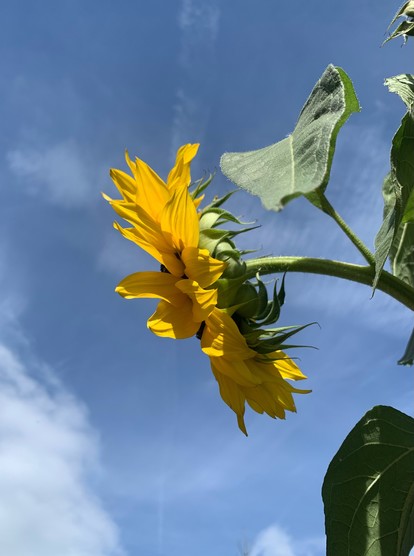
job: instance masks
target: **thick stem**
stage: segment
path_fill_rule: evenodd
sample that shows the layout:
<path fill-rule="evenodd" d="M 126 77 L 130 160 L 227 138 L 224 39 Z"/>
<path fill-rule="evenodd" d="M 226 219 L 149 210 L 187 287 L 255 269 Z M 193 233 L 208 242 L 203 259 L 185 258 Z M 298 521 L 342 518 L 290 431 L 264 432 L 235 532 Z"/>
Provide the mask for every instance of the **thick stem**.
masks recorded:
<path fill-rule="evenodd" d="M 258 272 L 263 275 L 281 272 L 297 272 L 327 275 L 352 281 L 370 286 L 372 286 L 375 274 L 375 268 L 371 266 L 362 266 L 338 261 L 314 258 L 302 257 L 264 257 L 266 258 L 253 259 L 246 261 L 247 271 L 253 276 Z M 400 279 L 385 271 L 382 271 L 377 286 L 378 289 L 386 293 L 410 309 L 414 311 L 414 289 Z"/>

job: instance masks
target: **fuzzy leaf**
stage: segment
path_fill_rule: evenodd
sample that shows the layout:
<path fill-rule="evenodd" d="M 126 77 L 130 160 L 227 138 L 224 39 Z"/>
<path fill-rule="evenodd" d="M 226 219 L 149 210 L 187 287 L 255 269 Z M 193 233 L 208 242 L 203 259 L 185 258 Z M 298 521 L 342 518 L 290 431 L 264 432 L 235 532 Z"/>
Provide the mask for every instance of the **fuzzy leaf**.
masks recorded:
<path fill-rule="evenodd" d="M 403 4 L 397 12 L 389 25 L 388 30 L 392 27 L 397 20 L 402 17 L 406 19 L 396 28 L 384 42 L 384 44 L 389 41 L 397 37 L 402 36 L 404 39 L 404 44 L 407 40 L 407 37 L 414 35 L 414 23 L 411 18 L 414 18 L 414 0 L 409 0 Z"/>
<path fill-rule="evenodd" d="M 270 210 L 281 210 L 286 203 L 298 196 L 304 195 L 321 209 L 315 191 L 324 191 L 328 183 L 337 134 L 351 113 L 361 110 L 350 79 L 343 70 L 330 65 L 317 83 L 302 110 L 293 133 L 281 141 L 259 150 L 241 153 L 225 153 L 221 159 L 221 167 L 223 174 L 240 187 L 261 198 L 264 206 Z"/>
<path fill-rule="evenodd" d="M 390 92 L 394 93 L 400 96 L 409 111 L 410 111 L 414 103 L 414 76 L 410 74 L 402 74 L 397 76 L 391 77 L 386 79 L 384 83 L 388 88 Z"/>
<path fill-rule="evenodd" d="M 391 172 L 385 179 L 383 187 L 384 205 L 384 221 L 375 239 L 375 248 L 376 272 L 373 287 L 375 288 L 381 272 L 388 256 L 393 252 L 395 257 L 398 252 L 398 260 L 407 262 L 410 258 L 414 243 L 407 243 L 411 236 L 400 232 L 400 227 L 414 219 L 414 120 L 411 114 L 407 113 L 403 119 L 401 125 L 393 139 L 391 154 Z M 404 244 L 399 243 L 399 237 L 405 238 Z"/>
<path fill-rule="evenodd" d="M 377 406 L 367 413 L 357 424 L 349 434 L 330 464 L 323 484 L 322 493 L 325 510 L 325 526 L 327 537 L 327 556 L 408 556 L 414 540 L 414 419 L 390 407 Z"/>

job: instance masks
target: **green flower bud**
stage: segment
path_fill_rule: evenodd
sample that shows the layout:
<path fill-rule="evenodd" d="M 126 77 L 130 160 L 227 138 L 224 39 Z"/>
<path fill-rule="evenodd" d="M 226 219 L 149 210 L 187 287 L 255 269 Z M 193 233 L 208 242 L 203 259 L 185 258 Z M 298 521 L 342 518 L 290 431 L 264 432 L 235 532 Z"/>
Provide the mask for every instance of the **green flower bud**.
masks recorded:
<path fill-rule="evenodd" d="M 218 242 L 214 251 L 214 257 L 227 263 L 226 271 L 223 273 L 223 277 L 228 279 L 237 278 L 246 275 L 246 263 L 241 259 L 239 251 L 236 249 L 234 244 L 231 240 L 223 239 L 222 241 Z"/>
<path fill-rule="evenodd" d="M 253 285 L 249 283 L 245 283 L 238 289 L 236 299 L 236 305 L 242 305 L 238 308 L 237 313 L 240 316 L 246 318 L 253 318 L 257 315 L 260 305 L 259 293 Z"/>

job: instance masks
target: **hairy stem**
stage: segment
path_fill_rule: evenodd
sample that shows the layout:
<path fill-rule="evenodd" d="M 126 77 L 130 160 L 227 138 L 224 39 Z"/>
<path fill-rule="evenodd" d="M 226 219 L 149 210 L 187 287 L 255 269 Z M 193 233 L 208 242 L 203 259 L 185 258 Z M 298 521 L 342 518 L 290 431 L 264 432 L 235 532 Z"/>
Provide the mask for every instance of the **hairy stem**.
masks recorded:
<path fill-rule="evenodd" d="M 319 194 L 319 198 L 323 212 L 331 217 L 339 226 L 363 256 L 370 266 L 375 266 L 375 258 L 373 254 L 362 241 L 352 230 L 346 223 L 333 207 L 323 193 Z"/>
<path fill-rule="evenodd" d="M 372 286 L 375 274 L 375 268 L 372 266 L 364 266 L 347 263 L 339 261 L 304 257 L 264 257 L 266 258 L 253 259 L 246 261 L 247 271 L 253 276 L 258 272 L 262 275 L 283 272 L 298 272 L 325 275 L 349 280 L 370 286 Z M 377 286 L 378 289 L 386 293 L 410 309 L 414 311 L 414 289 L 400 279 L 385 271 L 382 271 Z"/>

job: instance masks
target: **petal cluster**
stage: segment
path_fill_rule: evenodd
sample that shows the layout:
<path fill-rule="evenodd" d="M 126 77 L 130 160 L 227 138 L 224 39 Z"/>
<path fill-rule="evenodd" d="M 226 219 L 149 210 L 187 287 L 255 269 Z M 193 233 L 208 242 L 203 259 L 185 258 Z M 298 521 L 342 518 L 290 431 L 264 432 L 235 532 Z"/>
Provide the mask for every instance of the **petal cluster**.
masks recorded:
<path fill-rule="evenodd" d="M 296 411 L 292 393 L 307 393 L 311 391 L 295 389 L 287 380 L 301 380 L 307 378 L 296 365 L 283 351 L 279 350 L 263 355 L 250 348 L 231 316 L 224 311 L 215 308 L 206 320 L 201 342 L 202 350 L 210 359 L 212 371 L 219 385 L 221 397 L 230 408 L 236 413 L 239 428 L 247 435 L 244 419 L 246 401 L 255 412 L 266 413 L 271 417 L 285 419 L 285 411 Z"/>
<path fill-rule="evenodd" d="M 196 210 L 199 200 L 193 200 L 188 190 L 191 181 L 190 164 L 199 146 L 187 144 L 178 150 L 175 164 L 165 183 L 145 162 L 137 158 L 133 163 L 127 154 L 126 159 L 133 176 L 118 170 L 111 170 L 111 176 L 123 199 L 114 200 L 104 195 L 117 214 L 132 225 L 126 228 L 117 223 L 113 225 L 126 238 L 145 250 L 159 262 L 164 272 L 138 272 L 124 278 L 115 290 L 124 298 L 157 298 L 161 300 L 155 312 L 148 321 L 148 326 L 156 335 L 182 339 L 194 335 L 217 304 L 217 291 L 213 286 L 223 273 L 226 264 L 211 257 L 208 250 L 199 248 L 199 217 Z"/>

